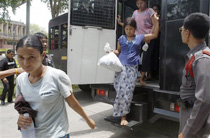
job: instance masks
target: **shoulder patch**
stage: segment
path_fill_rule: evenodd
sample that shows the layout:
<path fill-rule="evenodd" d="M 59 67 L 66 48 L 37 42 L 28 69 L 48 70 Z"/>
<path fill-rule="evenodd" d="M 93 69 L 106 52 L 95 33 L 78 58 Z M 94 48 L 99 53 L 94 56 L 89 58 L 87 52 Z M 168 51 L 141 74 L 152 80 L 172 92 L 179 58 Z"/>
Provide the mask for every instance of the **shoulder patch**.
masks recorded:
<path fill-rule="evenodd" d="M 201 58 L 206 57 L 210 58 L 210 52 L 209 48 L 207 48 L 205 49 L 201 51 L 201 50 L 195 53 L 186 64 L 185 68 L 186 72 L 186 75 L 188 75 L 188 74 L 192 77 L 194 77 L 194 75 L 192 67 L 193 63 L 197 60 Z"/>

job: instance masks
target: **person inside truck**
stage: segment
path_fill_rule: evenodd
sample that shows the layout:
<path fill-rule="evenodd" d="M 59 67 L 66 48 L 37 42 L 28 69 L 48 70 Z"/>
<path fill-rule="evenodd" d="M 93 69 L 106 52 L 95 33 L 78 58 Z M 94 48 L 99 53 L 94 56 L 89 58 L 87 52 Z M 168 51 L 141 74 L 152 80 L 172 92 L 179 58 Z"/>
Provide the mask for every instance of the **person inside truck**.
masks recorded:
<path fill-rule="evenodd" d="M 151 60 L 150 75 L 151 75 L 148 79 L 147 77 L 147 81 L 152 80 L 152 81 L 154 80 L 158 80 L 159 78 L 159 56 L 160 40 L 161 33 L 159 30 L 159 33 L 158 38 L 154 39 L 153 42 L 154 40 L 154 44 L 151 54 Z M 157 14 L 157 15 L 159 18 L 160 20 L 160 6 L 156 4 L 155 3 L 152 7 L 152 8 Z M 159 24 L 160 26 L 160 21 Z"/>
<path fill-rule="evenodd" d="M 210 138 L 210 50 L 205 41 L 205 39 L 208 34 L 209 29 L 210 25 L 210 18 L 206 14 L 200 13 L 192 13 L 184 19 L 183 26 L 179 30 L 181 34 L 182 42 L 185 44 L 187 44 L 190 50 L 185 57 L 186 64 L 184 70 L 183 68 L 182 83 L 180 89 L 180 98 L 177 102 L 181 108 L 180 113 L 180 123 L 179 134 L 178 138 Z"/>
<path fill-rule="evenodd" d="M 136 35 L 145 34 L 147 34 L 152 33 L 153 29 L 154 21 L 155 20 L 154 17 L 155 11 L 151 8 L 147 8 L 147 4 L 148 0 L 136 0 L 136 6 L 139 8 L 133 12 L 132 18 L 136 20 L 137 26 L 135 32 Z M 139 66 L 139 70 L 141 71 L 141 76 L 139 80 L 141 85 L 145 85 L 146 84 L 145 80 L 147 80 L 151 78 L 151 73 L 150 75 L 151 69 L 151 53 L 153 48 L 154 42 L 155 41 L 145 41 L 148 43 L 149 47 L 147 50 L 148 51 L 143 51 L 143 57 L 141 66 Z M 125 24 L 121 22 L 120 16 L 119 15 L 117 20 L 119 25 L 120 24 L 122 26 Z M 148 71 L 148 75 L 146 79 L 146 74 Z"/>
<path fill-rule="evenodd" d="M 41 138 L 45 137 L 52 138 L 57 138 L 69 136 L 68 130 L 69 125 L 67 116 L 65 100 L 68 105 L 80 115 L 84 118 L 89 127 L 93 129 L 95 128 L 95 122 L 89 118 L 82 108 L 79 103 L 74 96 L 72 88 L 70 79 L 66 73 L 61 70 L 46 66 L 42 64 L 42 59 L 43 61 L 45 55 L 45 51 L 43 51 L 43 47 L 41 42 L 37 36 L 33 35 L 27 35 L 19 40 L 16 47 L 17 55 L 18 62 L 25 72 L 20 74 L 17 78 L 16 83 L 16 97 L 20 94 L 24 97 L 25 101 L 28 102 L 32 109 L 37 111 L 37 115 L 35 118 L 35 133 L 37 138 Z M 20 114 L 17 123 L 20 128 L 26 129 L 26 126 L 30 126 L 32 119 Z"/>
<path fill-rule="evenodd" d="M 121 121 L 120 125 L 124 126 L 128 124 L 126 117 L 126 116 L 130 111 L 130 105 L 133 97 L 133 93 L 136 83 L 137 76 L 138 72 L 138 65 L 140 65 L 140 53 L 141 45 L 142 41 L 149 41 L 158 37 L 159 29 L 159 22 L 158 18 L 155 14 L 154 17 L 155 17 L 154 24 L 154 30 L 152 33 L 146 34 L 135 35 L 136 25 L 136 21 L 132 18 L 127 18 L 124 23 L 125 35 L 122 35 L 118 40 L 117 46 L 117 50 L 112 50 L 119 58 L 123 66 L 122 71 L 120 72 L 116 72 L 115 77 L 114 83 L 114 87 L 116 91 L 116 97 L 114 102 L 113 115 L 113 116 L 117 117 L 121 116 Z"/>
<path fill-rule="evenodd" d="M 51 41 L 51 50 L 56 49 L 58 49 L 59 38 L 58 34 L 55 34 L 54 36 L 54 40 Z"/>
<path fill-rule="evenodd" d="M 33 34 L 38 37 L 42 43 L 43 47 L 43 51 L 47 52 L 47 36 L 44 34 L 40 32 L 36 32 L 38 33 Z M 45 65 L 48 66 L 55 67 L 53 59 L 51 55 L 46 53 L 43 61 L 41 62 Z"/>

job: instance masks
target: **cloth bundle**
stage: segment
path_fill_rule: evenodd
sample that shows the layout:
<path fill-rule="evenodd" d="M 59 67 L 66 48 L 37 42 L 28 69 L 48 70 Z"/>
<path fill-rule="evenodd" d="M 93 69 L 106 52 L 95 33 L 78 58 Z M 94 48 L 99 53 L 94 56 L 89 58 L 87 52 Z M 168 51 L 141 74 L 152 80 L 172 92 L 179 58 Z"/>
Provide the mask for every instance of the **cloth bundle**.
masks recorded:
<path fill-rule="evenodd" d="M 112 52 L 111 51 L 111 47 L 110 49 L 109 43 L 106 43 L 105 47 L 104 48 L 105 51 L 108 52 L 110 52 L 99 59 L 98 64 L 99 65 L 106 68 L 116 72 L 121 72 L 122 70 L 122 65 L 118 57 Z"/>
<path fill-rule="evenodd" d="M 15 104 L 14 107 L 18 112 L 20 114 L 29 113 L 32 117 L 34 123 L 35 125 L 35 118 L 37 114 L 37 111 L 33 110 L 30 106 L 28 102 L 25 101 L 24 97 L 20 94 L 19 93 L 15 100 Z M 19 127 L 18 129 L 20 129 Z"/>

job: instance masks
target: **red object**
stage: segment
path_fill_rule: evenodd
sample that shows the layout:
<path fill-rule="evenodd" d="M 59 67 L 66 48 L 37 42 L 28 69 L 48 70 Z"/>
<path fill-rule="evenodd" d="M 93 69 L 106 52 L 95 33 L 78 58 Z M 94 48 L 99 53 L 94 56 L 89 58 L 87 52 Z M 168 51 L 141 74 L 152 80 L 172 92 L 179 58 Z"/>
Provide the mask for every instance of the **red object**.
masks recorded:
<path fill-rule="evenodd" d="M 192 65 L 195 59 L 195 55 L 193 55 L 190 60 L 186 63 L 185 69 L 186 71 L 186 75 L 188 75 L 188 72 L 189 74 L 193 79 L 194 75 L 192 67 Z M 210 52 L 206 51 L 202 51 L 202 53 L 210 56 Z"/>
<path fill-rule="evenodd" d="M 180 108 L 176 103 L 174 108 L 176 112 L 180 112 Z"/>
<path fill-rule="evenodd" d="M 97 95 L 106 96 L 106 94 L 105 90 L 99 89 L 97 89 Z"/>

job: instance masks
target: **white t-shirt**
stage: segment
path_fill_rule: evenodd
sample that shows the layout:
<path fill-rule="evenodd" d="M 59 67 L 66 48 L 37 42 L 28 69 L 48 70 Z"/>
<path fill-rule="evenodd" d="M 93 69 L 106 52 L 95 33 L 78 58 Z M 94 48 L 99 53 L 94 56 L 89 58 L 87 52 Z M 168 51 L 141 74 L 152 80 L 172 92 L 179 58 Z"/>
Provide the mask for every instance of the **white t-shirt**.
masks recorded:
<path fill-rule="evenodd" d="M 35 118 L 35 122 L 36 126 L 35 129 L 36 137 L 39 138 L 56 138 L 64 136 L 67 132 L 69 127 L 68 122 L 67 114 L 64 99 L 71 95 L 72 89 L 70 78 L 66 75 L 66 73 L 60 70 L 47 66 L 47 69 L 42 79 L 41 79 L 37 82 L 33 84 L 31 84 L 28 78 L 29 74 L 25 72 L 20 74 L 17 79 L 17 83 L 16 94 L 17 96 L 20 92 L 22 94 L 24 98 L 30 105 L 32 109 L 37 111 L 37 117 Z"/>

